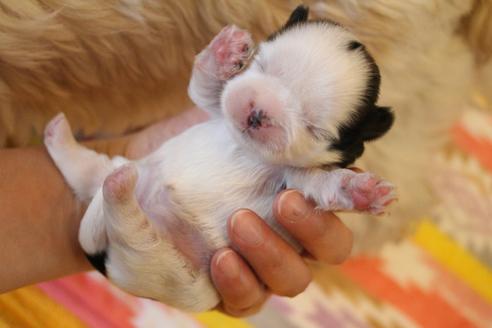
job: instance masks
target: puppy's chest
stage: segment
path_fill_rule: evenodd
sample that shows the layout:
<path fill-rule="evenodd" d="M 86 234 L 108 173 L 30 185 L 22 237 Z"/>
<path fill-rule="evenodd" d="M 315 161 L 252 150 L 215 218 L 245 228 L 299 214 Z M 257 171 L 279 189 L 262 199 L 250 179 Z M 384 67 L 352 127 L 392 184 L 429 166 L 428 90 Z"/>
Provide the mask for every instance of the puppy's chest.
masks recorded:
<path fill-rule="evenodd" d="M 283 170 L 277 167 L 272 167 L 253 160 L 245 154 L 234 148 L 217 151 L 202 152 L 189 150 L 185 153 L 170 152 L 164 157 L 158 157 L 139 163 L 139 179 L 136 192 L 140 204 L 153 223 L 163 234 L 172 239 L 176 247 L 198 267 L 218 248 L 228 244 L 227 229 L 227 220 L 233 212 L 241 208 L 250 208 L 271 223 L 271 210 L 274 197 L 283 186 L 284 176 Z"/>
<path fill-rule="evenodd" d="M 243 162 L 234 163 L 230 161 L 226 163 L 215 162 L 219 169 L 200 170 L 194 169 L 190 166 L 183 166 L 178 169 L 167 170 L 165 165 L 159 168 L 154 167 L 141 174 L 141 178 L 137 190 L 137 195 L 140 203 L 148 212 L 172 212 L 175 216 L 192 220 L 199 217 L 219 219 L 221 212 L 228 216 L 231 211 L 246 207 L 255 210 L 255 205 L 273 197 L 279 191 L 283 188 L 284 180 L 283 171 L 262 165 L 247 165 Z"/>

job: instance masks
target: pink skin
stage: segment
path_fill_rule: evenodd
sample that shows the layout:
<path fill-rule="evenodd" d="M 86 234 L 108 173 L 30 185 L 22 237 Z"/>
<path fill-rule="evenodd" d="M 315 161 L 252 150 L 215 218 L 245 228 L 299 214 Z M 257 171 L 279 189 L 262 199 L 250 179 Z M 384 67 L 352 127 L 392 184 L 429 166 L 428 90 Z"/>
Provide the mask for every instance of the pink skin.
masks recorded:
<path fill-rule="evenodd" d="M 379 178 L 369 173 L 362 173 L 351 176 L 344 180 L 341 187 L 346 190 L 350 195 L 354 204 L 354 209 L 360 211 L 368 212 L 377 215 L 383 214 L 384 208 L 396 199 L 394 193 L 393 188 Z"/>
<path fill-rule="evenodd" d="M 215 37 L 207 48 L 209 51 L 204 51 L 197 57 L 197 67 L 202 70 L 212 74 L 218 79 L 222 81 L 226 81 L 241 71 L 246 65 L 252 54 L 254 44 L 250 34 L 247 31 L 241 30 L 235 26 L 227 26 Z"/>

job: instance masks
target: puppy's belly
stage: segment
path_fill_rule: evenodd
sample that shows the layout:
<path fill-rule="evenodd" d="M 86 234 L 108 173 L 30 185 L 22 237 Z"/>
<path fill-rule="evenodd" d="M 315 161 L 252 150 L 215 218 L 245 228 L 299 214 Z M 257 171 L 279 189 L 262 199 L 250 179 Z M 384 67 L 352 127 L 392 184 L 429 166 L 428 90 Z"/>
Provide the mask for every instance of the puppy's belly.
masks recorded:
<path fill-rule="evenodd" d="M 234 211 L 243 208 L 251 209 L 263 218 L 288 241 L 292 243 L 292 239 L 278 226 L 273 218 L 272 209 L 274 198 L 283 185 L 284 172 L 281 168 L 260 162 L 253 154 L 244 151 L 232 138 L 221 120 L 203 122 L 169 141 L 153 154 L 137 163 L 139 176 L 136 191 L 138 200 L 142 208 L 164 239 L 172 241 L 173 245 L 194 269 L 208 269 L 210 258 L 216 250 L 229 244 L 227 229 L 227 221 Z"/>
<path fill-rule="evenodd" d="M 210 258 L 216 248 L 211 245 L 204 234 L 200 231 L 196 221 L 191 214 L 185 209 L 184 202 L 176 198 L 175 191 L 175 187 L 169 182 L 165 180 L 160 173 L 160 168 L 152 164 L 148 164 L 139 167 L 139 178 L 136 190 L 137 199 L 142 209 L 147 215 L 149 219 L 162 239 L 171 241 L 177 251 L 182 254 L 189 264 L 191 269 L 199 271 L 207 266 Z"/>
<path fill-rule="evenodd" d="M 189 170 L 193 170 L 193 165 L 187 165 L 172 167 L 166 165 L 166 160 L 148 161 L 139 165 L 139 178 L 136 190 L 137 198 L 143 210 L 147 215 L 163 239 L 171 241 L 176 250 L 186 259 L 192 269 L 199 270 L 208 269 L 211 257 L 219 248 L 227 246 L 229 242 L 227 231 L 227 221 L 234 211 L 246 207 L 254 211 L 266 220 L 271 225 L 275 225 L 272 216 L 272 205 L 275 196 L 282 184 L 281 173 L 267 169 L 262 173 L 257 169 L 258 176 L 251 178 L 251 169 L 233 170 L 237 172 L 246 172 L 240 176 L 227 177 L 227 175 L 213 174 L 209 170 L 207 178 L 200 181 L 183 178 L 191 176 Z M 234 166 L 235 158 L 226 159 L 227 164 L 219 164 L 223 159 L 217 158 L 215 162 L 224 169 L 220 173 L 228 172 L 226 166 Z M 202 181 L 207 179 L 207 184 Z"/>

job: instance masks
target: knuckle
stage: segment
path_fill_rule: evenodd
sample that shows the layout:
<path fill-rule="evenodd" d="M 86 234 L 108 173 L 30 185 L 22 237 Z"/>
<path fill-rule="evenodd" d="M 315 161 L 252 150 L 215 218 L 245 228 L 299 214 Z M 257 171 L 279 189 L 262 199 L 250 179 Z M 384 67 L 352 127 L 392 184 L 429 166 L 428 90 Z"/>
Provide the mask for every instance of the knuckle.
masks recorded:
<path fill-rule="evenodd" d="M 224 301 L 227 312 L 232 313 L 236 316 L 241 316 L 250 315 L 255 313 L 259 311 L 262 305 L 266 301 L 266 296 L 264 292 L 257 290 L 253 288 L 253 289 L 243 293 L 242 295 L 237 295 L 232 299 L 230 298 Z"/>
<path fill-rule="evenodd" d="M 311 282 L 312 278 L 310 273 L 307 269 L 306 272 L 298 275 L 295 280 L 295 283 L 289 284 L 283 284 L 282 286 L 278 286 L 274 291 L 274 293 L 280 296 L 290 297 L 294 297 L 304 292 Z"/>
<path fill-rule="evenodd" d="M 226 305 L 225 308 L 225 312 L 230 315 L 234 317 L 238 317 L 239 318 L 253 315 L 259 312 L 261 308 L 261 306 L 254 305 L 249 307 L 243 308 L 239 308 L 230 307 Z"/>
<path fill-rule="evenodd" d="M 307 284 L 306 286 L 298 284 L 295 284 L 295 285 L 278 288 L 277 290 L 274 290 L 274 293 L 280 296 L 289 297 L 294 297 L 303 292 L 307 287 Z"/>

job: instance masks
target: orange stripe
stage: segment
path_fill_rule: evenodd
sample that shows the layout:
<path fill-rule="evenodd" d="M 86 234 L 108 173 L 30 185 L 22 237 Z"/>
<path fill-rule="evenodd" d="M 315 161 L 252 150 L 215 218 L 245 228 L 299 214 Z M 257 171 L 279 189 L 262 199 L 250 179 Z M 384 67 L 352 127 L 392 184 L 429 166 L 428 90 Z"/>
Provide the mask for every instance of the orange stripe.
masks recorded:
<path fill-rule="evenodd" d="M 474 327 L 474 325 L 459 313 L 459 309 L 454 308 L 439 296 L 436 291 L 423 291 L 415 286 L 409 286 L 404 288 L 398 284 L 390 277 L 383 273 L 381 269 L 382 261 L 376 258 L 357 258 L 349 261 L 340 268 L 349 277 L 369 293 L 380 299 L 389 303 L 398 308 L 423 327 Z"/>
<path fill-rule="evenodd" d="M 455 143 L 459 147 L 464 151 L 475 157 L 483 166 L 492 171 L 492 142 L 486 139 L 478 138 L 469 133 L 467 129 L 463 125 L 458 124 L 453 127 L 452 131 L 452 135 Z"/>

